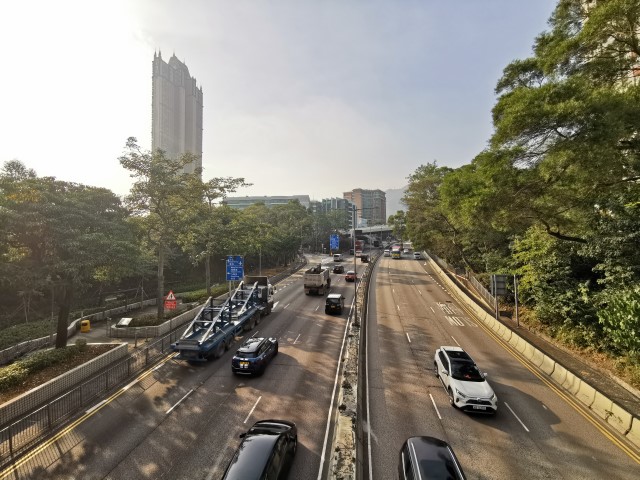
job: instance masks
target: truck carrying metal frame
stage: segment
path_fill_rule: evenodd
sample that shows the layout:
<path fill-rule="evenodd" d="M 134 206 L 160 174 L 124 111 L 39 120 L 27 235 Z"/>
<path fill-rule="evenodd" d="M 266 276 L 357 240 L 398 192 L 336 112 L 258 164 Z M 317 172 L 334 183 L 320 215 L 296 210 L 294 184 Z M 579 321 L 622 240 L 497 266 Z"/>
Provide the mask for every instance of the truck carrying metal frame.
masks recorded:
<path fill-rule="evenodd" d="M 198 362 L 202 362 L 212 357 L 217 358 L 223 354 L 242 330 L 250 330 L 258 323 L 266 307 L 260 297 L 259 281 L 249 286 L 243 281 L 228 299 L 219 305 L 214 304 L 214 300 L 211 296 L 186 329 L 178 341 L 171 345 L 172 350 L 179 352 L 178 359 Z"/>

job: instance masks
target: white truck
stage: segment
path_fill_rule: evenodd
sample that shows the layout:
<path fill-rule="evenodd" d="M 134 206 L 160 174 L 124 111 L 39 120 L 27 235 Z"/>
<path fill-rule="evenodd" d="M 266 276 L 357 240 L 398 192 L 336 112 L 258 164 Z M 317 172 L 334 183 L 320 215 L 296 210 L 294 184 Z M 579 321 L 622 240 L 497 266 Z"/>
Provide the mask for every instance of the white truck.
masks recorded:
<path fill-rule="evenodd" d="M 313 294 L 325 295 L 325 291 L 328 291 L 330 287 L 330 272 L 328 267 L 323 267 L 320 263 L 318 265 L 308 269 L 304 272 L 304 276 L 303 280 L 304 284 L 304 290 L 306 295 Z"/>

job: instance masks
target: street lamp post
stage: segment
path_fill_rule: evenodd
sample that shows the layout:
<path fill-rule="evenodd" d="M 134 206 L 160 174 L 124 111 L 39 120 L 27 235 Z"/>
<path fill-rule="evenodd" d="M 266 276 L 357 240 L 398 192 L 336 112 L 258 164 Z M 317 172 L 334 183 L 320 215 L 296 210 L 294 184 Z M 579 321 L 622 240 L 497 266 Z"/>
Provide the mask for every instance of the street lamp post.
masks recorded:
<path fill-rule="evenodd" d="M 356 259 L 357 261 L 356 252 L 356 237 L 355 233 L 356 229 L 357 214 L 357 210 L 358 209 L 354 208 L 354 215 L 352 239 L 353 241 L 354 275 L 355 276 L 354 281 L 354 308 L 355 324 L 357 325 L 359 324 L 358 320 L 357 305 L 357 285 L 358 281 L 357 270 L 357 266 Z"/>

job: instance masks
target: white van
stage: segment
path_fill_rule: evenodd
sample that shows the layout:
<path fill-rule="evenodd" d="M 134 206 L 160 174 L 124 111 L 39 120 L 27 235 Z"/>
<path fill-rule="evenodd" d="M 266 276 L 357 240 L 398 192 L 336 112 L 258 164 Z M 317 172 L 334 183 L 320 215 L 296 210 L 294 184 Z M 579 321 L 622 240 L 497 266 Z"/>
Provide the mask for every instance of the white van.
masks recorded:
<path fill-rule="evenodd" d="M 333 255 L 333 258 L 334 262 L 339 262 L 343 261 L 343 255 L 339 253 L 337 253 Z"/>

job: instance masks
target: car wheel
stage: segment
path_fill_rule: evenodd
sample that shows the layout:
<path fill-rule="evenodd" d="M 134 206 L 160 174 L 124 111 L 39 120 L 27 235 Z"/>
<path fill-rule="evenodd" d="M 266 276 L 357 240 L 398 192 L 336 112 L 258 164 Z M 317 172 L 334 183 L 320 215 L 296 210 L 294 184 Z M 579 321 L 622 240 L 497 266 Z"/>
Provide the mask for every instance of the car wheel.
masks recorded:
<path fill-rule="evenodd" d="M 457 408 L 455 404 L 454 397 L 451 388 L 448 388 L 447 393 L 448 393 L 450 405 L 454 407 L 455 408 Z"/>
<path fill-rule="evenodd" d="M 439 378 L 437 363 L 435 361 L 434 363 L 434 374 L 436 378 Z"/>

